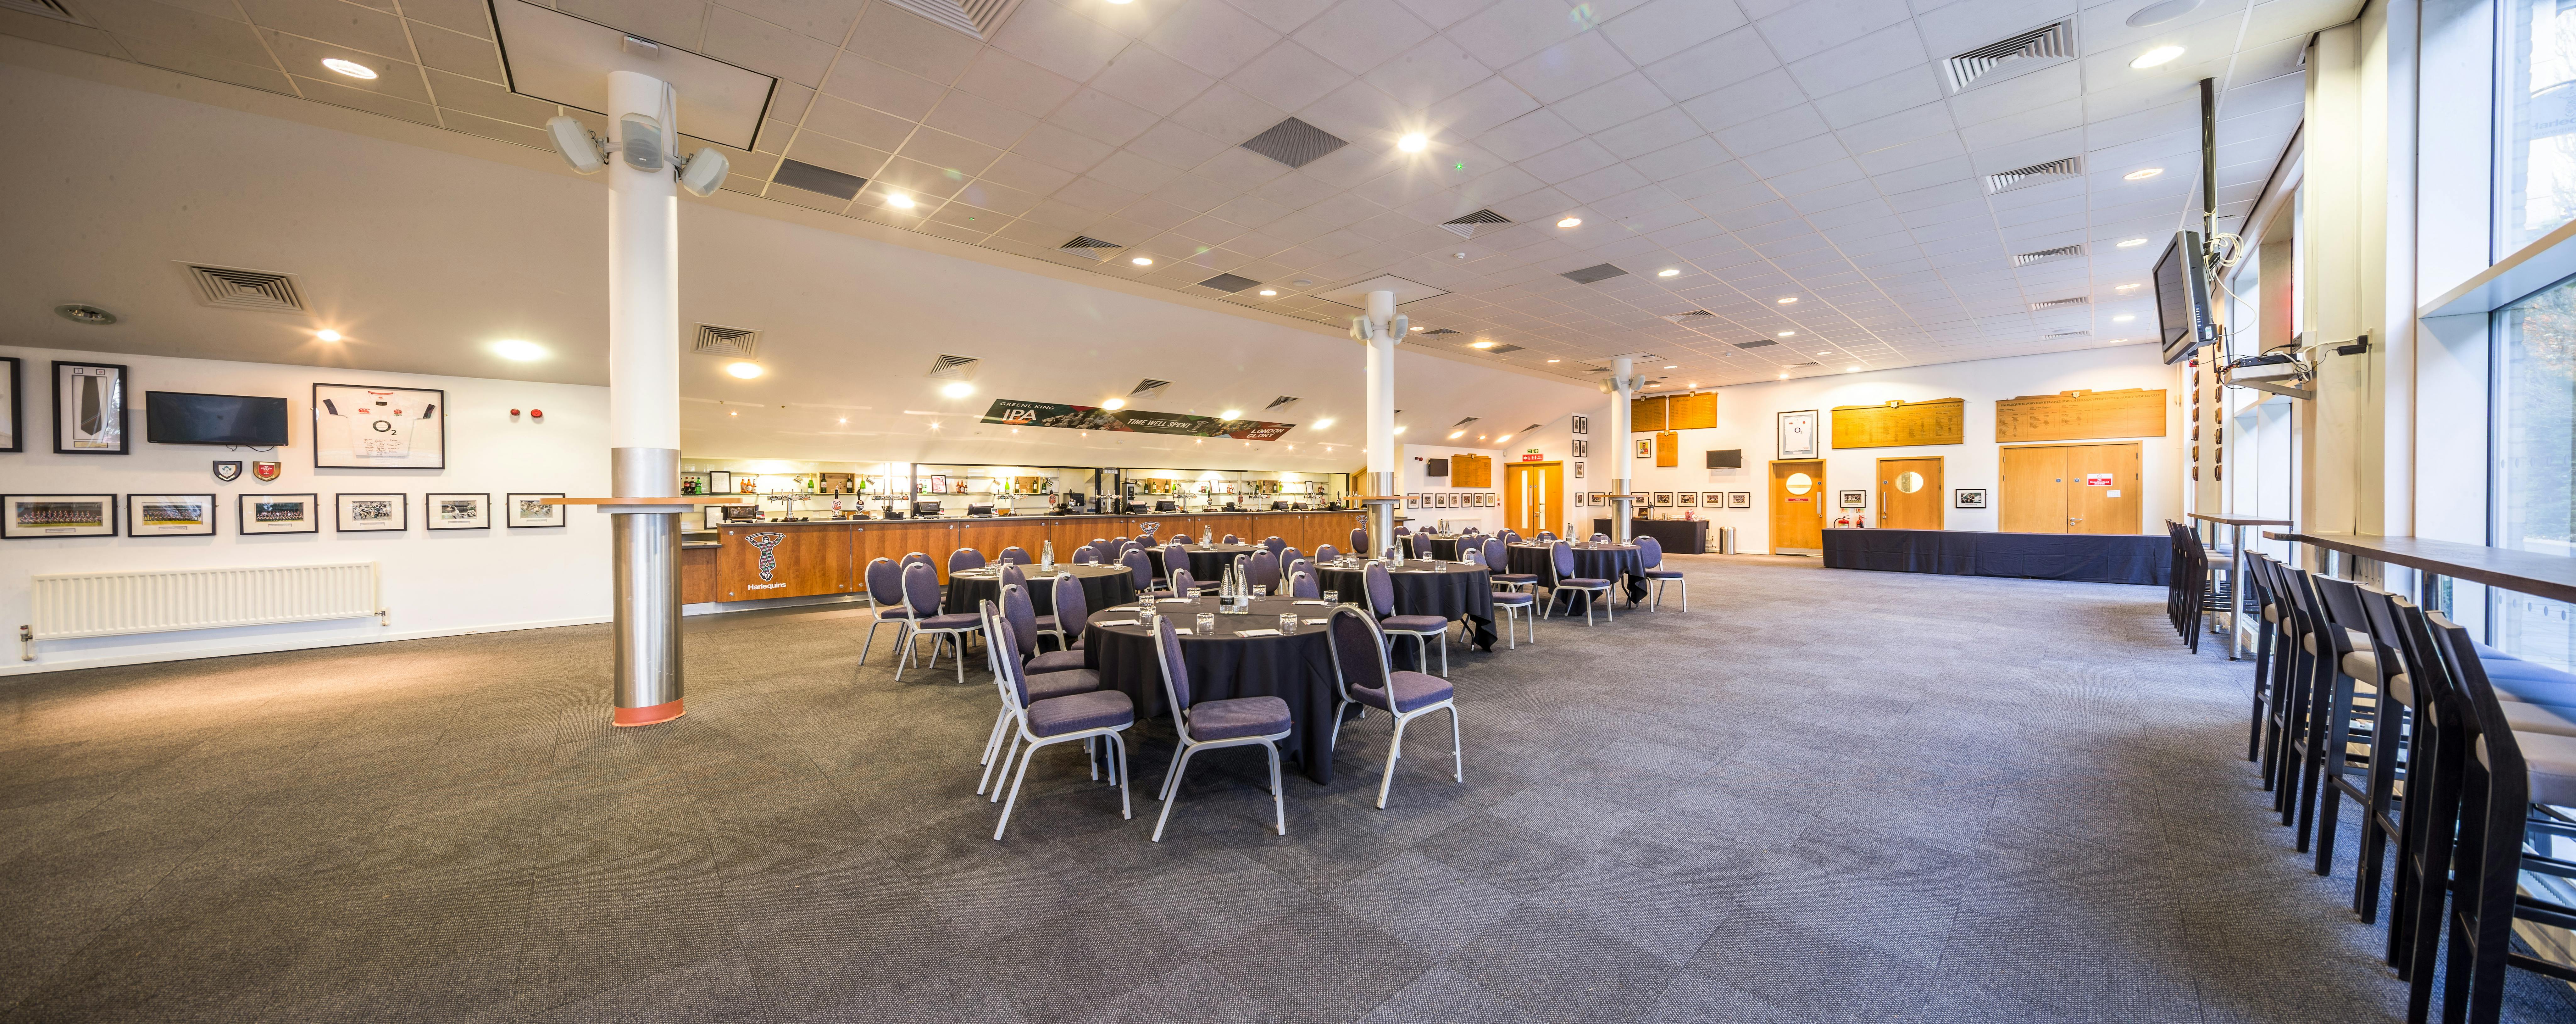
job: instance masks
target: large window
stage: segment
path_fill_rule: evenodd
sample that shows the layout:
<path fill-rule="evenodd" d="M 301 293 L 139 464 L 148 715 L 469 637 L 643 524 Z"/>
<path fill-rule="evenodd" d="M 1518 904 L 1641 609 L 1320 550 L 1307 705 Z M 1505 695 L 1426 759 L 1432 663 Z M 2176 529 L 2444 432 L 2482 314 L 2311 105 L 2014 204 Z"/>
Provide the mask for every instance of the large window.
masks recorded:
<path fill-rule="evenodd" d="M 2498 226 L 2495 253 L 2499 258 L 2576 218 L 2576 0 L 2505 0 L 2502 13 L 2505 22 L 2499 57 L 2499 80 L 2496 169 Z"/>
<path fill-rule="evenodd" d="M 2496 313 L 2494 480 L 2493 545 L 2562 556 L 2576 555 L 2576 503 L 2571 503 L 2571 489 L 2576 489 L 2576 280 L 2570 278 Z M 2576 659 L 2576 626 L 2565 603 L 2498 591 L 2490 599 L 2495 643 L 2508 651 L 2568 668 Z"/>

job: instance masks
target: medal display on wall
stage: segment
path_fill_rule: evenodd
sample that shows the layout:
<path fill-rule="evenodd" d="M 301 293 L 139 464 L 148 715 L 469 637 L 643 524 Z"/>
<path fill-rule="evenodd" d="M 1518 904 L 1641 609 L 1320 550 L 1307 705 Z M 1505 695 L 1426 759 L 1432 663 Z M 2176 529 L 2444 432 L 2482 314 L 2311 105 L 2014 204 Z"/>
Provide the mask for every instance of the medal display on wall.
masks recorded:
<path fill-rule="evenodd" d="M 212 463 L 212 470 L 214 478 L 220 483 L 231 483 L 238 479 L 242 473 L 243 463 L 239 461 L 231 461 L 217 460 Z"/>
<path fill-rule="evenodd" d="M 282 472 L 282 463 L 273 461 L 253 461 L 252 466 L 252 475 L 261 482 L 272 482 L 279 478 Z"/>

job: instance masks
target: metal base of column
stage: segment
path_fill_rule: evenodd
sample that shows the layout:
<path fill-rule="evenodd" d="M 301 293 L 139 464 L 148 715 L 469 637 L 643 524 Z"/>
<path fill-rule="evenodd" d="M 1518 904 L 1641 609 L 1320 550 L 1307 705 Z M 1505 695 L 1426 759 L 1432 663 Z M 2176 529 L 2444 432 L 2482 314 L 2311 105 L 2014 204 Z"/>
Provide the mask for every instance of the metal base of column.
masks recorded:
<path fill-rule="evenodd" d="M 1634 516 L 1634 499 L 1629 490 L 1629 481 L 1615 479 L 1612 483 L 1615 489 L 1611 499 L 1613 529 L 1611 535 L 1615 543 L 1631 543 L 1633 531 L 1632 522 Z"/>
<path fill-rule="evenodd" d="M 684 692 L 680 630 L 680 506 L 620 506 L 607 508 L 612 524 L 612 597 L 613 619 L 612 700 L 616 725 L 652 724 L 680 717 Z M 677 489 L 679 453 L 672 449 L 620 448 L 611 450 L 613 497 L 673 497 Z"/>
<path fill-rule="evenodd" d="M 658 724 L 681 717 L 684 713 L 682 700 L 674 700 L 665 704 L 644 708 L 614 708 L 613 725 L 620 727 L 631 727 Z"/>

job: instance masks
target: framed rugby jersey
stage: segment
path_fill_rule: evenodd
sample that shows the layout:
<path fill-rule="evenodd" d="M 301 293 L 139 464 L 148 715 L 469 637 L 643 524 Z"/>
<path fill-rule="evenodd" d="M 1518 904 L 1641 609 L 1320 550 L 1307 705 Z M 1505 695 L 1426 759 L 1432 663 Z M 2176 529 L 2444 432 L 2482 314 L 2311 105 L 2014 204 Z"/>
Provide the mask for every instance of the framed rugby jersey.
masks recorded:
<path fill-rule="evenodd" d="M 314 434 L 314 464 L 316 468 L 444 468 L 444 427 L 446 412 L 443 390 L 315 384 L 313 398 Z"/>

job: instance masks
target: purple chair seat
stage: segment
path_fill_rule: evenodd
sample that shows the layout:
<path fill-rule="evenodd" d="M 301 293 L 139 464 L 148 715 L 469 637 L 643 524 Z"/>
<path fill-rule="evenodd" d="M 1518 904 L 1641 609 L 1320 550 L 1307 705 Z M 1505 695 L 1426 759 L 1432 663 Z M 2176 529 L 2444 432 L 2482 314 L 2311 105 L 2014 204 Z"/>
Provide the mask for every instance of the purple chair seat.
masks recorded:
<path fill-rule="evenodd" d="M 901 606 L 887 606 L 877 609 L 877 618 L 888 620 L 907 620 L 915 617 L 911 609 Z"/>
<path fill-rule="evenodd" d="M 1649 569 L 1644 571 L 1643 575 L 1648 578 L 1655 579 L 1684 579 L 1684 574 L 1680 571 L 1664 569 Z"/>
<path fill-rule="evenodd" d="M 1610 581 L 1603 579 L 1572 577 L 1564 577 L 1557 582 L 1560 587 L 1579 589 L 1605 587 L 1610 586 Z"/>
<path fill-rule="evenodd" d="M 1095 690 L 1073 695 L 1034 701 L 1026 710 L 1028 728 L 1035 736 L 1046 737 L 1093 729 L 1111 728 L 1133 723 L 1133 703 L 1125 693 L 1114 690 Z"/>
<path fill-rule="evenodd" d="M 1389 676 L 1395 704 L 1391 711 L 1408 712 L 1453 697 L 1454 689 L 1448 682 L 1427 674 L 1409 671 L 1395 671 Z M 1389 710 L 1386 691 L 1353 685 L 1350 689 L 1352 695 L 1363 703 L 1381 710 Z"/>
<path fill-rule="evenodd" d="M 919 619 L 918 624 L 921 628 L 934 630 L 947 629 L 968 629 L 980 626 L 982 621 L 979 614 L 968 612 L 932 614 Z"/>
<path fill-rule="evenodd" d="M 1027 631 L 1033 633 L 1055 631 L 1057 627 L 1057 617 L 1053 615 L 1046 615 L 1042 616 L 1035 616 L 1031 621 L 1034 628 Z"/>
<path fill-rule="evenodd" d="M 1536 583 L 1541 579 L 1537 574 L 1525 573 L 1494 573 L 1490 575 L 1490 579 L 1496 582 L 1509 583 Z"/>
<path fill-rule="evenodd" d="M 1527 605 L 1535 603 L 1535 596 L 1527 592 L 1515 591 L 1495 592 L 1492 596 L 1492 602 L 1496 604 L 1511 605 Z"/>
<path fill-rule="evenodd" d="M 1063 650 L 1040 653 L 1024 663 L 1024 670 L 1033 675 L 1045 673 L 1068 673 L 1083 669 L 1085 654 L 1079 650 Z"/>
<path fill-rule="evenodd" d="M 1381 628 L 1390 631 L 1421 632 L 1446 629 L 1449 620 L 1441 616 L 1427 615 L 1394 615 L 1380 620 Z"/>
<path fill-rule="evenodd" d="M 1048 700 L 1096 691 L 1101 688 L 1098 673 L 1088 670 L 1045 670 L 1038 663 L 1053 655 L 1042 655 L 1024 668 L 1030 701 Z"/>
<path fill-rule="evenodd" d="M 1206 742 L 1250 736 L 1264 736 L 1288 732 L 1291 726 L 1291 712 L 1285 701 L 1275 696 L 1258 696 L 1196 703 L 1188 709 L 1189 730 L 1193 739 Z"/>

